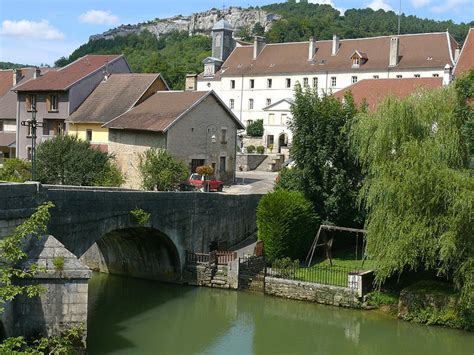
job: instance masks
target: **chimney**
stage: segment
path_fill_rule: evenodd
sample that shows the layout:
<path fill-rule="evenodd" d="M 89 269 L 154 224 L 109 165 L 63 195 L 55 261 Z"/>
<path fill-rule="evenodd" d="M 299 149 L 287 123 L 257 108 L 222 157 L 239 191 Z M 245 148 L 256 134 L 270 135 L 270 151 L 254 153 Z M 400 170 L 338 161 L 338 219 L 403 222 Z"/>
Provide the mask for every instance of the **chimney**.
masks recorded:
<path fill-rule="evenodd" d="M 185 86 L 185 91 L 196 91 L 197 89 L 197 74 L 188 74 L 186 75 Z"/>
<path fill-rule="evenodd" d="M 37 67 L 35 67 L 33 77 L 33 79 L 36 79 L 40 77 L 41 75 L 41 69 Z"/>
<path fill-rule="evenodd" d="M 255 36 L 254 41 L 253 55 L 253 59 L 255 60 L 261 52 L 265 46 L 266 45 L 265 40 L 265 38 L 260 36 Z"/>
<path fill-rule="evenodd" d="M 332 56 L 335 56 L 337 53 L 339 49 L 340 45 L 339 37 L 338 36 L 334 34 L 333 36 L 332 47 Z"/>
<path fill-rule="evenodd" d="M 399 37 L 391 37 L 390 40 L 389 59 L 389 66 L 396 66 L 398 65 L 399 57 Z"/>
<path fill-rule="evenodd" d="M 313 59 L 313 58 L 316 52 L 316 41 L 314 37 L 310 37 L 309 42 L 308 57 L 308 61 L 314 60 Z"/>
<path fill-rule="evenodd" d="M 16 86 L 18 84 L 22 77 L 22 73 L 20 69 L 14 69 L 13 72 L 13 86 Z"/>
<path fill-rule="evenodd" d="M 451 83 L 452 79 L 452 67 L 448 64 L 446 64 L 444 68 L 443 79 L 443 86 L 449 85 Z"/>
<path fill-rule="evenodd" d="M 457 63 L 458 60 L 461 52 L 461 47 L 462 46 L 458 45 L 455 50 L 454 55 L 454 63 Z"/>

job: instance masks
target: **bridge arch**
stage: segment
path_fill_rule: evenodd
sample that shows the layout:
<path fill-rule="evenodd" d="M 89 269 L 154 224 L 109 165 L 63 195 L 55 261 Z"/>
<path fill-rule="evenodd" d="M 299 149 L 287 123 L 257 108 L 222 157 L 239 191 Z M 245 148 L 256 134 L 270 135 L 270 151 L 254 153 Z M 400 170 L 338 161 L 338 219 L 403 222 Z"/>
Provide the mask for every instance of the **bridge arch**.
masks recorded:
<path fill-rule="evenodd" d="M 166 281 L 178 281 L 180 277 L 181 265 L 179 252 L 174 242 L 165 234 L 157 229 L 149 227 L 132 227 L 128 228 L 116 229 L 106 233 L 91 246 L 80 259 L 93 270 L 108 273 L 136 277 Z"/>

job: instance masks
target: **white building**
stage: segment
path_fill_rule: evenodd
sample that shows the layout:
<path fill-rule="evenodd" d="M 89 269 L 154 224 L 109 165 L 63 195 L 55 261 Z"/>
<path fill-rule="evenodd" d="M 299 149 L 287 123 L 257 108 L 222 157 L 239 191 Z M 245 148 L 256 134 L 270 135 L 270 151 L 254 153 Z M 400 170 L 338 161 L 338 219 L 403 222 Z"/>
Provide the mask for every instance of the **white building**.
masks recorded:
<path fill-rule="evenodd" d="M 452 68 L 455 63 L 455 56 L 459 53 L 457 41 L 447 32 L 391 36 L 343 40 L 334 35 L 333 40 L 318 41 L 313 38 L 305 42 L 266 44 L 263 37 L 256 37 L 253 45 L 238 42 L 232 38 L 232 26 L 223 20 L 218 22 L 212 30 L 213 48 L 212 56 L 204 60 L 204 72 L 197 77 L 197 90 L 213 89 L 244 124 L 260 119 L 264 119 L 264 145 L 274 144 L 274 152 L 279 152 L 281 146 L 291 142 L 291 135 L 286 122 L 291 119 L 290 109 L 296 83 L 306 86 L 317 87 L 318 92 L 336 92 L 362 79 L 432 77 L 442 77 L 447 63 Z M 230 53 L 229 46 L 234 47 Z"/>

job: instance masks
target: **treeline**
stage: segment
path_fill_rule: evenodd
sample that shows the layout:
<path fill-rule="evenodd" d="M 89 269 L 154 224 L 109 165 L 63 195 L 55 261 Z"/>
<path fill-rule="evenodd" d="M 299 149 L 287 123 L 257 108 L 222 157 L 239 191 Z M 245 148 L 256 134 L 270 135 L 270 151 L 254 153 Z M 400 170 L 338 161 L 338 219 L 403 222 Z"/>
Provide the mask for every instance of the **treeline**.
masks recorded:
<path fill-rule="evenodd" d="M 172 89 L 184 89 L 184 78 L 186 73 L 193 72 L 199 73 L 203 70 L 202 60 L 211 54 L 211 39 L 203 35 L 190 36 L 187 32 L 175 32 L 163 35 L 158 39 L 151 32 L 145 31 L 138 34 L 132 34 L 111 39 L 102 39 L 91 41 L 79 47 L 67 58 L 62 58 L 55 62 L 55 66 L 63 66 L 87 54 L 110 54 L 123 53 L 134 72 L 161 72 Z M 251 28 L 242 28 L 236 35 L 248 40 L 254 35 L 265 35 L 268 42 L 306 41 L 309 37 L 314 36 L 318 39 L 331 39 L 333 34 L 337 34 L 342 38 L 354 38 L 396 34 L 398 26 L 398 16 L 392 11 L 386 12 L 382 10 L 374 11 L 370 9 L 348 9 L 343 16 L 335 9 L 328 5 L 311 4 L 306 1 L 298 2 L 290 1 L 285 3 L 273 4 L 262 7 L 266 11 L 282 15 L 282 19 L 274 22 L 271 29 L 265 33 L 264 29 L 259 23 Z M 415 33 L 444 31 L 448 29 L 458 42 L 462 43 L 470 27 L 474 25 L 474 21 L 468 24 L 456 24 L 451 21 L 438 21 L 402 15 L 401 20 L 401 33 Z"/>
<path fill-rule="evenodd" d="M 15 63 L 9 62 L 0 62 L 0 70 L 11 69 L 22 68 L 27 67 L 31 67 L 31 65 L 27 65 Z"/>

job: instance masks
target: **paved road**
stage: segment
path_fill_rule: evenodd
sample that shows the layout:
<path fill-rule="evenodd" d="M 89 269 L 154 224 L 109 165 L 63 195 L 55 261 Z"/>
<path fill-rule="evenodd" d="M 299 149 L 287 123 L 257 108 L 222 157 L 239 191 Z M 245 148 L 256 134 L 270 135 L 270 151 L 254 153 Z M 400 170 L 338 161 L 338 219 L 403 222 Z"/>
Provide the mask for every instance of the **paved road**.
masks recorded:
<path fill-rule="evenodd" d="M 228 187 L 224 187 L 224 193 L 235 194 L 245 194 L 262 193 L 266 193 L 273 190 L 275 178 L 277 177 L 278 173 L 276 172 L 252 171 L 245 172 L 237 172 L 237 183 Z"/>

